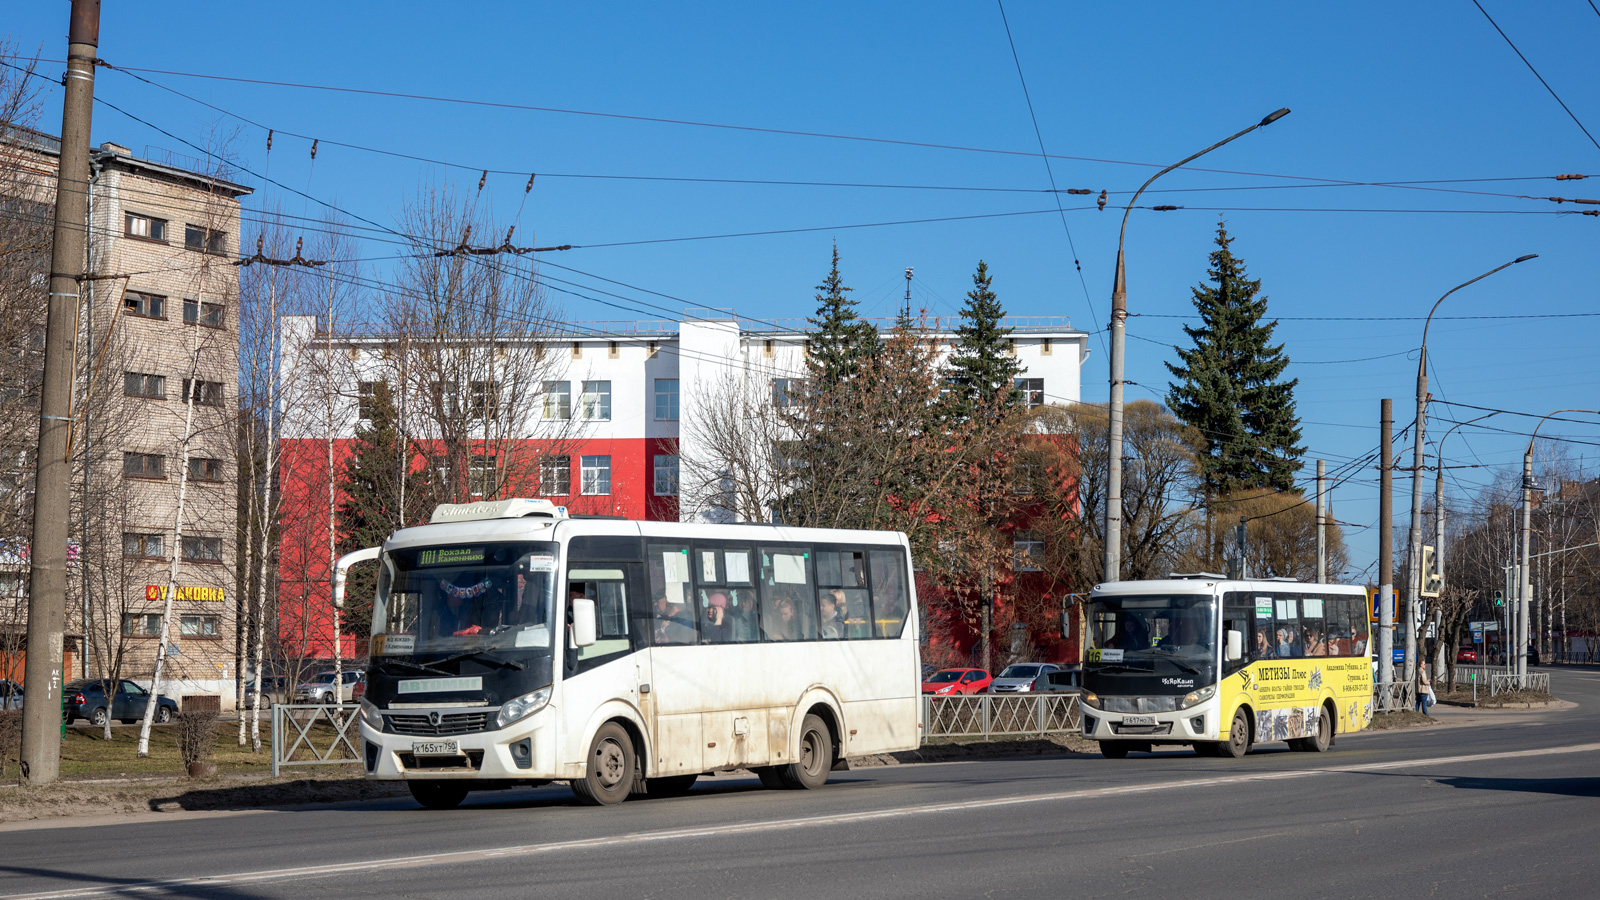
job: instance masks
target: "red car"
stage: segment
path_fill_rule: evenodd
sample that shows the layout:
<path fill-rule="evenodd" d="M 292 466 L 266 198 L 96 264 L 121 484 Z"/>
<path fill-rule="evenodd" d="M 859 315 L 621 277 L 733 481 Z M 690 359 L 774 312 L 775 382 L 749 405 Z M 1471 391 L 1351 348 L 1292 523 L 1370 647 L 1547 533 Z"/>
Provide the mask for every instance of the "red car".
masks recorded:
<path fill-rule="evenodd" d="M 1476 663 L 1478 659 L 1478 654 L 1474 649 L 1466 648 L 1459 648 L 1456 658 L 1456 663 Z"/>
<path fill-rule="evenodd" d="M 929 676 L 922 684 L 922 693 L 927 694 L 945 695 L 964 694 L 977 694 L 985 691 L 993 679 L 988 672 L 981 669 L 950 668 L 938 671 Z"/>

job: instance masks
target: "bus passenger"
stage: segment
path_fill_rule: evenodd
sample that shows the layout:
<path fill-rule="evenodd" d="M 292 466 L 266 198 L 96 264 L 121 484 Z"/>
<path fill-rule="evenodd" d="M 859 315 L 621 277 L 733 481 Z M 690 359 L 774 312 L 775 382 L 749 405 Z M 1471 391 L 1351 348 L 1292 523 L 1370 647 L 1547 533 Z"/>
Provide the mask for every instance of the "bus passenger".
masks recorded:
<path fill-rule="evenodd" d="M 758 639 L 756 624 L 755 600 L 753 591 L 730 589 L 728 592 L 730 605 L 725 612 L 730 625 L 730 637 L 732 641 L 741 643 L 754 642 Z"/>
<path fill-rule="evenodd" d="M 799 636 L 799 625 L 796 618 L 796 610 L 792 598 L 785 596 L 777 599 L 773 605 L 776 615 L 767 617 L 763 624 L 769 641 L 790 641 L 797 640 Z"/>
<path fill-rule="evenodd" d="M 1309 627 L 1307 635 L 1306 655 L 1310 657 L 1324 657 L 1330 654 L 1327 640 L 1319 629 Z"/>
<path fill-rule="evenodd" d="M 841 639 L 844 635 L 844 625 L 843 618 L 839 613 L 834 591 L 824 591 L 819 594 L 821 613 L 820 631 L 822 639 Z"/>
<path fill-rule="evenodd" d="M 725 593 L 719 591 L 709 594 L 704 600 L 705 623 L 702 629 L 702 635 L 706 643 L 724 643 L 732 640 L 732 630 L 727 611 L 728 598 Z"/>
<path fill-rule="evenodd" d="M 1147 650 L 1151 647 L 1148 629 L 1142 617 L 1118 609 L 1115 620 L 1115 632 L 1103 643 L 1106 648 L 1128 650 Z"/>
<path fill-rule="evenodd" d="M 1270 624 L 1264 623 L 1257 627 L 1256 638 L 1255 659 L 1269 659 L 1276 658 L 1277 654 L 1270 637 L 1271 629 Z"/>

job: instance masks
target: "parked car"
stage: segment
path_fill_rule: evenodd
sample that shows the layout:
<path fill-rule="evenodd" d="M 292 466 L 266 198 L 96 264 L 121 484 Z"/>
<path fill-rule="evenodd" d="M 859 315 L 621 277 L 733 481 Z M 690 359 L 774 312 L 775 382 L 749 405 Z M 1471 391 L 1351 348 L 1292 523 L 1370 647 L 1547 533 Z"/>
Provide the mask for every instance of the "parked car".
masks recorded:
<path fill-rule="evenodd" d="M 347 702 L 351 700 L 354 686 L 364 678 L 364 672 L 357 670 L 345 670 L 339 673 L 340 681 L 336 698 L 334 685 L 336 673 L 329 671 L 320 673 L 308 681 L 297 685 L 294 692 L 294 701 L 298 703 L 320 703 Z"/>
<path fill-rule="evenodd" d="M 1037 692 L 1082 692 L 1082 669 L 1062 669 L 1045 674 L 1036 679 L 1032 689 Z"/>
<path fill-rule="evenodd" d="M 24 694 L 22 686 L 8 679 L 0 679 L 0 710 L 18 710 L 23 708 Z"/>
<path fill-rule="evenodd" d="M 363 699 L 367 685 L 366 679 L 362 678 L 352 687 L 351 694 L 351 702 L 358 702 Z"/>
<path fill-rule="evenodd" d="M 1456 657 L 1456 663 L 1476 663 L 1478 660 L 1478 655 L 1475 649 L 1467 648 L 1459 648 Z"/>
<path fill-rule="evenodd" d="M 1046 663 L 1015 663 L 1006 667 L 989 685 L 987 689 L 988 693 L 1002 693 L 1025 692 L 1033 690 L 1035 681 L 1041 676 L 1059 670 L 1057 665 Z"/>
<path fill-rule="evenodd" d="M 289 679 L 279 676 L 277 677 L 263 677 L 261 683 L 263 695 L 261 704 L 262 708 L 269 707 L 274 703 L 284 702 L 288 699 L 290 692 Z M 248 709 L 254 704 L 255 684 L 252 679 L 245 683 L 243 694 L 243 708 Z"/>
<path fill-rule="evenodd" d="M 946 695 L 961 694 L 975 694 L 983 692 L 992 681 L 992 677 L 982 669 L 953 668 L 941 670 L 928 677 L 923 683 L 922 692 L 926 694 Z"/>
<path fill-rule="evenodd" d="M 69 683 L 64 687 L 64 721 L 69 724 L 78 719 L 86 719 L 93 725 L 104 725 L 108 717 L 130 724 L 144 717 L 151 693 L 131 680 L 124 679 L 117 682 L 94 680 L 82 680 Z M 167 723 L 178 713 L 177 703 L 169 697 L 160 697 L 152 719 L 158 723 Z"/>

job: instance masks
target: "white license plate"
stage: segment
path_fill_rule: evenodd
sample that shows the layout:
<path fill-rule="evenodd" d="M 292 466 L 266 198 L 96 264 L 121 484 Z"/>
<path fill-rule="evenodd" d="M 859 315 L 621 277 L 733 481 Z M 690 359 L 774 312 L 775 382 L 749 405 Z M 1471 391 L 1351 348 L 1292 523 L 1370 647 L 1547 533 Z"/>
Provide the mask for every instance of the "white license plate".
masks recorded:
<path fill-rule="evenodd" d="M 412 755 L 417 756 L 460 756 L 458 741 L 428 741 L 426 742 L 412 742 Z"/>
<path fill-rule="evenodd" d="M 1121 721 L 1122 725 L 1145 726 L 1153 726 L 1157 724 L 1157 719 L 1153 716 L 1147 716 L 1129 715 L 1123 717 Z"/>

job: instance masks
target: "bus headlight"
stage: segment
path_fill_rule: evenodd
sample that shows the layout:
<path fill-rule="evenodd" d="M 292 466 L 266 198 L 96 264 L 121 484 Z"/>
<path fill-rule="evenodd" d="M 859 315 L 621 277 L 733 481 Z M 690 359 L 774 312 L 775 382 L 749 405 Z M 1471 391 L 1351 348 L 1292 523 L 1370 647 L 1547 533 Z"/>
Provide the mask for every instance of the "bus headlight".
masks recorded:
<path fill-rule="evenodd" d="M 1216 693 L 1216 685 L 1211 685 L 1189 693 L 1182 698 L 1178 705 L 1178 709 L 1187 709 L 1211 699 Z"/>
<path fill-rule="evenodd" d="M 374 731 L 382 732 L 384 728 L 384 723 L 382 715 L 375 706 L 363 697 L 359 702 L 360 714 L 363 722 Z"/>
<path fill-rule="evenodd" d="M 549 701 L 551 694 L 551 686 L 545 687 L 513 699 L 502 705 L 496 719 L 497 727 L 503 727 L 525 718 L 543 708 Z"/>
<path fill-rule="evenodd" d="M 1080 695 L 1080 700 L 1081 704 L 1090 708 L 1099 709 L 1099 699 L 1097 695 L 1091 692 L 1083 691 Z"/>

